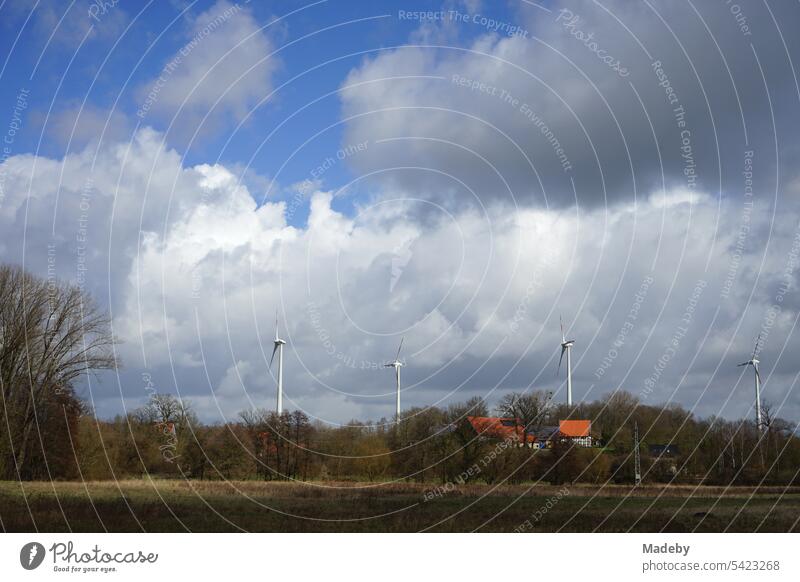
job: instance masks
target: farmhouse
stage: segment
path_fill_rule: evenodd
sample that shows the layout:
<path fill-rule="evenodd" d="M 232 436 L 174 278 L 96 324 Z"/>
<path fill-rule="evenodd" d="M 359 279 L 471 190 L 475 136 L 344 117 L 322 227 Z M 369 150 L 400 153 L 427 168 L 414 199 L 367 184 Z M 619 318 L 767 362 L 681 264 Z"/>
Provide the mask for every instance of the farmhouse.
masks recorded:
<path fill-rule="evenodd" d="M 539 448 L 550 448 L 554 442 L 558 439 L 559 432 L 559 428 L 555 426 L 546 426 L 539 429 L 536 433 L 536 443 Z"/>
<path fill-rule="evenodd" d="M 560 438 L 571 440 L 576 445 L 584 447 L 590 447 L 594 444 L 591 434 L 591 420 L 560 420 L 558 429 Z"/>
<path fill-rule="evenodd" d="M 527 431 L 520 420 L 512 418 L 484 417 L 471 416 L 466 418 L 478 435 L 483 438 L 514 442 L 518 446 L 532 446 L 535 441 L 534 435 Z"/>
<path fill-rule="evenodd" d="M 563 420 L 559 422 L 559 426 L 544 426 L 535 431 L 527 429 L 519 419 L 510 418 L 469 416 L 467 420 L 475 431 L 481 438 L 497 440 L 511 441 L 520 446 L 527 446 L 531 448 L 549 448 L 558 440 L 570 441 L 578 446 L 585 447 L 591 447 L 594 443 L 591 433 L 591 420 Z"/>

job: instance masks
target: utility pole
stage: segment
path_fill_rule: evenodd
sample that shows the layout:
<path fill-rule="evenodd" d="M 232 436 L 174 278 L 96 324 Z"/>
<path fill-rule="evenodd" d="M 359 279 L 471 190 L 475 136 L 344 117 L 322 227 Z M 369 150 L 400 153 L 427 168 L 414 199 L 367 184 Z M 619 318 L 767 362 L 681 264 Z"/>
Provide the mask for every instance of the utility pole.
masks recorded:
<path fill-rule="evenodd" d="M 638 423 L 635 423 L 634 436 L 634 459 L 635 485 L 637 486 L 641 484 L 642 477 L 641 472 L 641 468 L 640 447 L 638 431 Z"/>

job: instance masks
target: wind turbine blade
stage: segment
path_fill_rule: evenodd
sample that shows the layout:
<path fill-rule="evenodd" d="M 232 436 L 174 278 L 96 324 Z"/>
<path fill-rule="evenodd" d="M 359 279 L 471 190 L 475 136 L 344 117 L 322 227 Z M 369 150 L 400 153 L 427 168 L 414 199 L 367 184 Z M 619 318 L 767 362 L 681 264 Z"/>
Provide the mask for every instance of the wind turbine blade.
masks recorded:
<path fill-rule="evenodd" d="M 277 340 L 279 339 L 278 332 L 278 311 L 276 308 L 275 328 L 275 340 Z M 274 355 L 274 350 L 273 352 L 273 357 Z"/>
<path fill-rule="evenodd" d="M 760 332 L 757 338 L 754 348 L 752 358 L 755 358 L 759 345 L 762 332 Z"/>
<path fill-rule="evenodd" d="M 745 363 L 741 363 L 737 365 L 737 367 L 746 366 L 750 364 L 750 362 L 743 362 Z"/>
<path fill-rule="evenodd" d="M 401 336 L 401 341 L 399 346 L 395 360 L 395 361 L 399 361 L 399 356 L 403 345 L 404 339 L 404 335 L 402 338 Z"/>
<path fill-rule="evenodd" d="M 559 316 L 560 322 L 561 331 L 562 337 L 562 344 L 565 340 L 565 337 L 563 324 L 563 320 L 561 316 L 562 315 Z"/>
<path fill-rule="evenodd" d="M 275 355 L 276 352 L 279 346 L 279 344 L 275 343 L 274 346 L 271 359 L 270 360 L 269 367 L 271 370 L 271 366 L 273 362 Z"/>
<path fill-rule="evenodd" d="M 560 355 L 558 367 L 556 376 L 557 375 L 558 375 L 560 371 L 560 367 L 563 359 L 564 352 L 565 352 L 567 348 L 566 347 L 562 346 L 561 355 Z"/>
<path fill-rule="evenodd" d="M 757 365 L 754 365 L 755 374 L 758 380 L 759 384 L 762 384 L 759 372 L 758 367 Z"/>

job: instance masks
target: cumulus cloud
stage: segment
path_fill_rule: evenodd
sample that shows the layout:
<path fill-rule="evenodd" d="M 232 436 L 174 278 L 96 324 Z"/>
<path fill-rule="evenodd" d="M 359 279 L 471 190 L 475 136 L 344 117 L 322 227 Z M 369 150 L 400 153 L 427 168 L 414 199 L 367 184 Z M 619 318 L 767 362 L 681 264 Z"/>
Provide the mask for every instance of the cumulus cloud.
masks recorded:
<path fill-rule="evenodd" d="M 440 212 L 423 223 L 411 219 L 425 202 L 399 198 L 360 205 L 351 216 L 336 210 L 333 192 L 314 191 L 305 226 L 288 226 L 283 201 L 259 205 L 233 169 L 217 164 L 186 167 L 157 131 L 140 130 L 132 142 L 69 154 L 60 160 L 16 155 L 3 163 L 8 195 L 0 211 L 4 234 L 2 261 L 24 262 L 26 267 L 47 277 L 50 252 L 58 275 L 85 284 L 112 311 L 125 367 L 118 384 L 110 377 L 90 394 L 101 414 L 119 411 L 121 396 L 130 407 L 147 397 L 139 375 L 147 370 L 161 391 L 177 392 L 193 401 L 204 418 L 221 419 L 251 406 L 274 406 L 274 379 L 268 365 L 276 310 L 286 340 L 286 403 L 330 423 L 392 414 L 392 378 L 381 365 L 394 354 L 400 337 L 406 336 L 403 406 L 444 404 L 478 394 L 493 399 L 509 389 L 549 388 L 563 398 L 562 380 L 555 377 L 562 314 L 575 338 L 575 396 L 595 397 L 620 387 L 654 401 L 676 400 L 703 413 L 746 414 L 751 404 L 750 384 L 734 365 L 749 351 L 760 328 L 767 330 L 763 355 L 766 398 L 780 404 L 789 393 L 793 366 L 779 355 L 799 348 L 793 329 L 798 306 L 782 303 L 776 318 L 768 317 L 782 284 L 798 285 L 791 258 L 798 239 L 798 222 L 789 211 L 774 218 L 761 208 L 748 218 L 754 232 L 774 220 L 768 255 L 750 242 L 739 245 L 742 203 L 723 203 L 707 193 L 678 189 L 607 209 L 551 210 L 495 206 Z M 800 412 L 794 397 L 782 409 L 787 416 Z"/>
<path fill-rule="evenodd" d="M 246 7 L 221 0 L 192 20 L 186 32 L 185 43 L 164 63 L 159 75 L 141 85 L 138 91 L 138 115 L 145 120 L 149 114 L 154 114 L 170 125 L 175 136 L 184 140 L 192 137 L 196 131 L 202 134 L 218 130 L 227 121 L 241 121 L 255 104 L 269 93 L 273 74 L 278 66 L 278 58 L 272 55 L 273 45 L 265 30 Z"/>

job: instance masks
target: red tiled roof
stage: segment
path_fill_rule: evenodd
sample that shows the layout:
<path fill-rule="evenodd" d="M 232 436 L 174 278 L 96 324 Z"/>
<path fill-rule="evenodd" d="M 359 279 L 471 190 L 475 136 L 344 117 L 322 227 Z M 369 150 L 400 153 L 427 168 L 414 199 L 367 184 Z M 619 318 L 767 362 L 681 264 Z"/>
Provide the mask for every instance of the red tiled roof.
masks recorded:
<path fill-rule="evenodd" d="M 519 420 L 511 418 L 487 417 L 477 417 L 469 416 L 467 419 L 478 434 L 486 437 L 495 438 L 502 440 L 514 440 L 518 442 L 534 442 L 535 438 L 532 434 L 527 434 Z"/>
<path fill-rule="evenodd" d="M 174 435 L 176 431 L 175 430 L 175 424 L 172 422 L 165 422 L 155 421 L 154 425 L 165 434 Z"/>
<path fill-rule="evenodd" d="M 591 420 L 561 420 L 559 423 L 559 432 L 564 436 L 573 438 L 590 436 L 591 424 Z"/>

